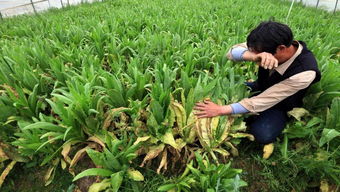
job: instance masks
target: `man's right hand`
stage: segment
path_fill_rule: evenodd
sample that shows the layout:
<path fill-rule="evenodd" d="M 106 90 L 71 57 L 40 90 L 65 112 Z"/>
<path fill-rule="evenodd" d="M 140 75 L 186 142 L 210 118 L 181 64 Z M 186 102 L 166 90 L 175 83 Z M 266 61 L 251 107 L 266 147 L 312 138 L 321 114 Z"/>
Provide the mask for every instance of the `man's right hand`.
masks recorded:
<path fill-rule="evenodd" d="M 256 54 L 254 57 L 254 61 L 259 63 L 259 65 L 265 69 L 272 69 L 278 66 L 278 61 L 272 54 L 265 52 L 261 52 L 263 53 Z"/>
<path fill-rule="evenodd" d="M 266 52 L 256 53 L 248 51 L 246 51 L 243 55 L 244 60 L 256 62 L 258 62 L 259 66 L 263 67 L 265 69 L 272 69 L 278 66 L 278 60 L 271 54 Z"/>

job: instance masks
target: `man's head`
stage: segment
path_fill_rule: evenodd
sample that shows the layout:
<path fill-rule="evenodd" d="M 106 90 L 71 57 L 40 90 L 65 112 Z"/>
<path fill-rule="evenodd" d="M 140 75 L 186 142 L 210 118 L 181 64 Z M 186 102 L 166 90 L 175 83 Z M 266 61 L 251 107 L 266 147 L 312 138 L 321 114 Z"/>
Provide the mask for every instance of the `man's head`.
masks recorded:
<path fill-rule="evenodd" d="M 287 25 L 272 21 L 261 22 L 255 29 L 253 29 L 250 33 L 247 38 L 247 45 L 250 51 L 257 53 L 263 52 L 267 52 L 272 54 L 276 57 L 281 57 L 281 54 L 285 52 L 287 48 L 291 46 L 293 42 L 293 34 L 291 30 Z"/>

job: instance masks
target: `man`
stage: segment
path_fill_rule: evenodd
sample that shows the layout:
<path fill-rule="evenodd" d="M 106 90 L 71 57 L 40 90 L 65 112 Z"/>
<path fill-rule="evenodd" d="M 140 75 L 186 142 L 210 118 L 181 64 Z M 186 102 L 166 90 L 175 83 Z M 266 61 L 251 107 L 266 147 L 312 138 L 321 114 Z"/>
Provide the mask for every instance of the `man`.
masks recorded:
<path fill-rule="evenodd" d="M 285 126 L 287 119 L 287 112 L 295 107 L 301 107 L 303 98 L 307 89 L 312 84 L 319 81 L 321 77 L 320 71 L 318 69 L 317 63 L 313 55 L 307 48 L 305 42 L 293 40 L 293 35 L 291 30 L 287 25 L 272 21 L 263 22 L 250 32 L 247 38 L 247 42 L 233 46 L 228 52 L 227 57 L 234 61 L 252 61 L 259 64 L 258 78 L 255 82 L 246 84 L 254 91 L 258 93 L 255 96 L 241 100 L 240 102 L 229 105 L 221 106 L 209 101 L 205 101 L 201 103 L 197 103 L 194 109 L 198 111 L 196 115 L 200 118 L 243 113 L 259 113 L 259 115 L 252 116 L 246 120 L 250 128 L 250 133 L 253 134 L 257 142 L 264 144 L 268 144 L 274 142 L 277 136 L 279 136 Z"/>

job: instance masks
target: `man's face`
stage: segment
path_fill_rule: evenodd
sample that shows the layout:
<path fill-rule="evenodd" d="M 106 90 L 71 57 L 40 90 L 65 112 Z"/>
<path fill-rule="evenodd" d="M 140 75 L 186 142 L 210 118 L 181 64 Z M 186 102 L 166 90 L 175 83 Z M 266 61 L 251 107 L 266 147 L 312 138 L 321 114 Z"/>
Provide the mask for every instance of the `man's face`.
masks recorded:
<path fill-rule="evenodd" d="M 277 47 L 275 54 L 272 55 L 277 59 L 279 64 L 283 63 L 285 60 L 287 52 L 287 47 L 283 45 L 281 45 Z"/>

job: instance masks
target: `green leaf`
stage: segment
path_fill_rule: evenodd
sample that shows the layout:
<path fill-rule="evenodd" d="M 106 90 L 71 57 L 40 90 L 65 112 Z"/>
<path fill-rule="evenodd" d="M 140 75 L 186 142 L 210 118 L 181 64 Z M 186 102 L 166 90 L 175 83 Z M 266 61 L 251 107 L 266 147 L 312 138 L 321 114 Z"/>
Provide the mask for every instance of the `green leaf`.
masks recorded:
<path fill-rule="evenodd" d="M 340 132 L 339 132 L 334 129 L 326 129 L 326 128 L 322 131 L 322 135 L 319 142 L 319 147 L 322 147 L 324 144 L 329 142 L 336 137 L 340 136 Z"/>
<path fill-rule="evenodd" d="M 42 129 L 50 131 L 60 132 L 64 132 L 65 130 L 65 128 L 61 127 L 51 123 L 47 122 L 36 122 L 38 123 L 31 124 L 23 128 L 23 130 L 34 129 Z"/>
<path fill-rule="evenodd" d="M 152 101 L 151 102 L 150 107 L 153 115 L 155 118 L 158 124 L 161 124 L 163 122 L 164 118 L 163 113 L 163 109 L 159 102 L 155 100 L 154 100 Z"/>
<path fill-rule="evenodd" d="M 160 191 L 168 191 L 176 187 L 176 184 L 168 184 L 160 186 L 157 190 Z"/>
<path fill-rule="evenodd" d="M 28 104 L 31 109 L 32 112 L 36 112 L 37 100 L 37 93 L 39 84 L 36 84 L 34 87 L 33 91 L 28 98 Z"/>
<path fill-rule="evenodd" d="M 76 176 L 75 177 L 72 181 L 75 181 L 83 177 L 88 176 L 100 176 L 107 177 L 113 174 L 113 172 L 107 169 L 97 168 L 90 168 L 92 169 L 88 169 L 80 173 Z"/>
<path fill-rule="evenodd" d="M 88 155 L 96 166 L 102 166 L 104 165 L 103 160 L 103 154 L 90 148 L 89 147 L 86 151 Z"/>
<path fill-rule="evenodd" d="M 119 189 L 123 181 L 123 175 L 122 177 L 123 172 L 121 171 L 119 172 L 113 173 L 111 176 L 111 186 L 113 190 L 113 192 L 117 192 Z"/>

